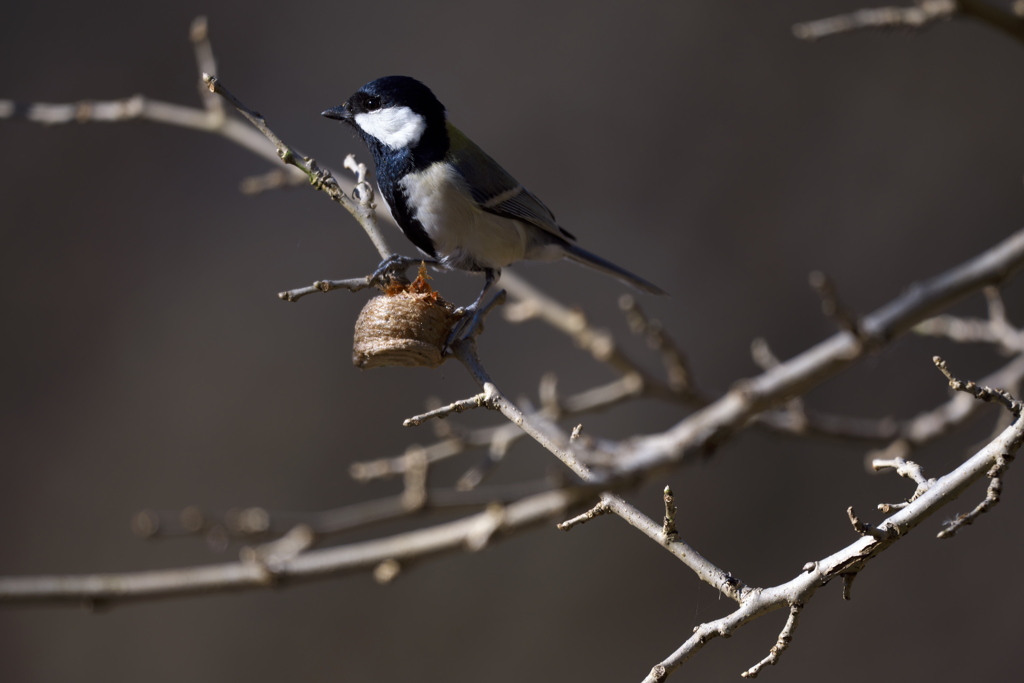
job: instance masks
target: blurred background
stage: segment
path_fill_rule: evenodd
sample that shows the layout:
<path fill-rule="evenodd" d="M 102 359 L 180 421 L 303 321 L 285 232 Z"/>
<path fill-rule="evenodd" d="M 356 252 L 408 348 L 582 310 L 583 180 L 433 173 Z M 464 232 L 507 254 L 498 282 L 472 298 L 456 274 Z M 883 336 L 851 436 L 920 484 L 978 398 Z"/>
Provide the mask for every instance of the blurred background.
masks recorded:
<path fill-rule="evenodd" d="M 372 78 L 402 72 L 429 83 L 459 126 L 548 204 L 581 244 L 660 284 L 673 296 L 640 300 L 688 354 L 702 389 L 716 394 L 755 372 L 748 345 L 761 335 L 786 359 L 833 333 L 806 281 L 814 268 L 830 274 L 849 306 L 863 313 L 1001 240 L 1024 222 L 1023 46 L 985 26 L 963 19 L 916 34 L 857 34 L 808 45 L 792 38 L 791 24 L 862 7 L 856 0 L 635 2 L 391 2 L 276 5 L 264 2 L 39 2 L 7 4 L 0 20 L 0 97 L 23 102 L 116 98 L 137 93 L 198 107 L 197 75 L 187 30 L 195 15 L 208 15 L 221 79 L 292 144 L 337 169 L 349 151 L 370 160 L 351 132 L 318 116 Z M 143 508 L 320 510 L 395 493 L 397 482 L 357 486 L 347 475 L 350 462 L 397 454 L 432 433 L 400 426 L 432 396 L 454 401 L 477 391 L 463 368 L 358 370 L 351 365 L 351 329 L 367 295 L 338 292 L 285 305 L 275 293 L 320 279 L 354 277 L 372 271 L 378 256 L 355 223 L 323 196 L 304 189 L 243 197 L 238 182 L 271 166 L 219 137 L 148 123 L 53 126 L 1 121 L 3 217 L 0 227 L 0 574 L 109 572 L 230 561 L 238 548 L 217 554 L 198 539 L 144 541 L 130 535 L 129 519 Z M 9 681 L 638 681 L 704 621 L 724 615 L 731 605 L 622 520 L 606 517 L 563 535 L 551 525 L 471 555 L 448 556 L 419 564 L 383 588 L 363 574 L 265 591 L 122 605 L 97 615 L 71 606 L 0 608 L 0 680 Z M 1018 523 L 1024 504 L 1018 473 L 1010 470 L 1003 503 L 952 541 L 937 541 L 938 517 L 867 567 L 845 603 L 838 584 L 826 587 L 806 608 L 793 646 L 766 678 L 800 681 L 1007 679 L 1021 638 L 1024 594 L 1014 579 L 1024 559 Z M 913 488 L 895 476 L 866 474 L 863 445 L 799 440 L 748 432 L 713 456 L 625 496 L 654 517 L 666 482 L 676 489 L 682 535 L 707 557 L 752 585 L 773 585 L 856 539 L 844 514 L 849 505 L 876 522 L 875 504 L 903 500 Z M 929 358 L 942 353 L 961 376 L 978 378 L 1006 362 L 990 350 L 906 338 L 809 395 L 809 406 L 853 415 L 910 417 L 945 400 L 948 390 Z M 556 371 L 566 393 L 607 381 L 612 375 L 539 322 L 514 327 L 494 317 L 479 346 L 490 371 L 510 396 L 531 396 L 543 372 Z M 568 264 L 519 266 L 514 270 L 568 304 L 579 305 L 655 369 L 657 362 L 628 332 L 616 307 L 621 284 Z M 786 617 L 779 612 L 709 645 L 671 680 L 730 681 L 769 652 Z M 612 438 L 664 430 L 685 415 L 677 407 L 642 401 L 583 421 L 587 432 Z M 916 455 L 930 477 L 945 474 L 990 433 L 997 410 L 991 407 L 975 425 Z M 511 452 L 495 481 L 532 479 L 559 467 L 541 448 L 524 441 Z M 469 301 L 480 280 L 456 272 L 435 281 L 450 300 Z M 479 455 L 437 468 L 431 482 L 449 486 Z M 1011 317 L 1021 323 L 1022 285 L 1016 281 L 1005 292 Z M 985 492 L 976 485 L 948 515 L 972 508 Z M 985 309 L 978 296 L 955 310 L 979 315 Z M 459 425 L 492 424 L 491 415 L 466 415 Z M 395 231 L 392 244 L 413 250 Z"/>

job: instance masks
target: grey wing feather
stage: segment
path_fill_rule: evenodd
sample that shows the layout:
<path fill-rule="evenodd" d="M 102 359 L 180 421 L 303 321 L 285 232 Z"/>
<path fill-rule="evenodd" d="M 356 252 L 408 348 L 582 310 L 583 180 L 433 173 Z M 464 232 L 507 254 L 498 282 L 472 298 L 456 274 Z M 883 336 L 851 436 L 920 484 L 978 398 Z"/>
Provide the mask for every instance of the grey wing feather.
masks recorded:
<path fill-rule="evenodd" d="M 573 235 L 558 225 L 553 214 L 543 202 L 520 184 L 494 160 L 453 125 L 448 123 L 450 145 L 448 159 L 464 179 L 473 198 L 482 209 L 491 213 L 524 221 L 562 239 L 575 239 Z"/>

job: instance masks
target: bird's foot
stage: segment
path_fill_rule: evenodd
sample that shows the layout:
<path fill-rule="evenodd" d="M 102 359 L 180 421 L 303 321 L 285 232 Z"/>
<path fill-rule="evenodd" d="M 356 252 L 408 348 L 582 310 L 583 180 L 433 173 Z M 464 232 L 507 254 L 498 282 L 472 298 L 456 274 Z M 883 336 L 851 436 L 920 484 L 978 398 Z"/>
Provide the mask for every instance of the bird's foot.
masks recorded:
<path fill-rule="evenodd" d="M 443 353 L 448 354 L 455 343 L 475 336 L 481 332 L 484 319 L 495 307 L 503 303 L 507 296 L 505 290 L 500 290 L 483 306 L 479 300 L 464 308 L 456 309 L 455 314 L 461 316 L 452 328 L 446 341 Z"/>
<path fill-rule="evenodd" d="M 395 254 L 391 254 L 381 262 L 370 278 L 370 284 L 375 285 L 381 283 L 382 278 L 386 276 L 391 279 L 407 282 L 406 271 L 411 265 L 423 263 L 430 265 L 437 265 L 437 261 Z"/>

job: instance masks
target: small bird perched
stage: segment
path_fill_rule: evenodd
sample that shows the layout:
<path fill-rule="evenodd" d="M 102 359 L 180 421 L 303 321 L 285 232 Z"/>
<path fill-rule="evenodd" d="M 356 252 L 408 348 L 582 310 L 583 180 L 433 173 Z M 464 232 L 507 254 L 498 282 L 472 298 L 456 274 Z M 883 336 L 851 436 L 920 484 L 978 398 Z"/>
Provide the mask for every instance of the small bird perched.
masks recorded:
<path fill-rule="evenodd" d="M 446 119 L 446 109 L 425 84 L 406 76 L 387 76 L 364 85 L 343 104 L 322 112 L 323 116 L 345 122 L 355 128 L 374 157 L 379 190 L 397 224 L 412 243 L 443 267 L 484 273 L 485 285 L 477 299 L 466 310 L 465 321 L 479 310 L 482 301 L 503 267 L 521 260 L 554 260 L 564 257 L 613 276 L 641 290 L 656 294 L 666 293 L 648 281 L 574 244 L 575 237 L 557 224 L 551 210 Z M 375 275 L 404 268 L 420 259 L 396 256 L 382 262 Z"/>

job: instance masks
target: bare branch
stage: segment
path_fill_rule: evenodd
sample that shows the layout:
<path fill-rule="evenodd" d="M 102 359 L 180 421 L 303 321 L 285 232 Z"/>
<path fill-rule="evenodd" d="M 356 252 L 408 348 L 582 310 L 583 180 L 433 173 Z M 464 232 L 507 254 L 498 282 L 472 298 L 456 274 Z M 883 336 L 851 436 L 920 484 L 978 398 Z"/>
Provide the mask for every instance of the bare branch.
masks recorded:
<path fill-rule="evenodd" d="M 991 481 L 983 501 L 968 513 L 956 515 L 953 520 L 946 523 L 946 527 L 937 534 L 937 538 L 942 539 L 952 538 L 962 527 L 972 524 L 978 516 L 986 512 L 992 507 L 999 502 L 1002 486 L 1002 480 L 1001 475 L 1007 467 L 1007 459 L 1001 459 L 990 472 Z"/>
<path fill-rule="evenodd" d="M 886 519 L 877 528 L 878 534 L 862 536 L 858 541 L 825 558 L 805 565 L 801 574 L 788 582 L 769 588 L 745 588 L 739 600 L 739 607 L 732 613 L 714 621 L 701 624 L 681 647 L 652 669 L 643 683 L 654 683 L 662 681 L 715 637 L 729 636 L 738 628 L 762 615 L 783 607 L 805 604 L 821 586 L 838 577 L 844 580 L 844 597 L 848 596 L 852 576 L 863 569 L 869 561 L 903 538 L 913 529 L 983 476 L 1007 453 L 1016 453 L 1024 439 L 1024 421 L 1018 417 L 1013 424 L 977 453 L 953 471 L 938 480 L 914 502 Z"/>
<path fill-rule="evenodd" d="M 637 439 L 617 462 L 616 473 L 623 475 L 670 465 L 713 448 L 757 415 L 817 386 L 853 363 L 865 353 L 865 344 L 852 335 L 841 332 L 759 376 L 739 383 L 721 398 L 685 419 L 664 433 Z M 1024 265 L 1024 229 L 987 251 L 961 265 L 922 283 L 914 285 L 905 293 L 863 319 L 862 328 L 871 346 L 880 346 L 905 333 L 920 321 L 932 316 L 941 309 L 986 286 L 999 283 Z"/>
<path fill-rule="evenodd" d="M 193 46 L 199 78 L 199 84 L 198 91 L 205 109 L 212 114 L 223 117 L 224 113 L 223 100 L 202 85 L 202 74 L 207 73 L 217 73 L 218 69 L 215 57 L 209 37 L 209 30 L 206 16 L 198 16 L 193 21 L 190 28 L 189 38 Z"/>
<path fill-rule="evenodd" d="M 427 491 L 426 498 L 419 507 L 410 509 L 407 493 L 347 505 L 334 509 L 316 512 L 271 511 L 260 507 L 233 509 L 218 515 L 206 514 L 193 505 L 180 511 L 144 510 L 133 517 L 132 528 L 137 535 L 148 538 L 166 538 L 207 535 L 252 541 L 276 537 L 301 524 L 310 528 L 318 541 L 354 530 L 434 511 L 467 511 L 478 510 L 492 503 L 510 504 L 523 498 L 552 490 L 553 482 L 543 480 L 499 485 L 468 491 L 451 488 L 434 488 Z"/>
<path fill-rule="evenodd" d="M 874 9 L 861 9 L 851 13 L 794 25 L 793 32 L 796 37 L 803 40 L 813 41 L 839 34 L 868 29 L 885 29 L 898 28 L 919 29 L 937 21 L 950 19 L 957 11 L 957 0 L 924 0 L 911 7 L 886 7 Z"/>
<path fill-rule="evenodd" d="M 994 389 L 987 386 L 979 386 L 972 381 L 964 382 L 954 377 L 950 371 L 946 362 L 938 356 L 934 356 L 933 361 L 941 372 L 946 376 L 952 389 L 967 393 L 982 401 L 999 403 L 1012 412 L 1016 418 L 1021 414 L 1023 405 L 1006 391 L 1001 389 Z"/>
<path fill-rule="evenodd" d="M 833 320 L 840 329 L 848 332 L 859 339 L 865 339 L 859 320 L 856 315 L 845 306 L 839 297 L 837 288 L 830 278 L 820 271 L 813 271 L 809 277 L 809 282 L 820 298 L 822 303 L 822 312 L 829 318 Z"/>
<path fill-rule="evenodd" d="M 674 501 L 674 496 L 670 487 L 666 486 L 663 493 L 663 497 L 665 508 L 665 514 L 662 529 L 662 535 L 666 543 L 677 540 L 678 533 L 675 520 L 677 511 Z"/>
<path fill-rule="evenodd" d="M 300 524 L 279 539 L 259 546 L 243 548 L 240 558 L 243 563 L 256 563 L 264 570 L 275 576 L 283 563 L 294 558 L 311 547 L 315 540 L 315 535 L 310 527 Z"/>
<path fill-rule="evenodd" d="M 1024 353 L 1024 331 L 1011 325 L 1007 319 L 1003 302 L 996 287 L 987 287 L 985 293 L 989 309 L 989 319 L 983 320 L 947 315 L 941 315 L 922 322 L 913 329 L 916 334 L 944 337 L 959 343 L 981 343 L 998 345 L 1004 353 Z"/>
<path fill-rule="evenodd" d="M 686 358 L 667 334 L 660 323 L 649 318 L 632 295 L 624 294 L 619 298 L 619 307 L 626 315 L 628 324 L 633 332 L 644 336 L 650 348 L 659 352 L 666 372 L 668 385 L 675 392 L 696 397 L 697 393 L 693 385 L 693 375 Z"/>
<path fill-rule="evenodd" d="M 888 537 L 888 533 L 893 533 L 892 528 L 886 531 L 876 528 L 869 524 L 861 521 L 857 516 L 852 506 L 847 508 L 847 514 L 854 529 L 857 533 L 863 536 L 869 536 L 878 540 L 884 540 Z"/>
<path fill-rule="evenodd" d="M 351 292 L 356 292 L 371 287 L 370 280 L 370 276 L 360 278 L 356 278 L 345 280 L 322 280 L 314 282 L 311 286 L 286 291 L 278 293 L 278 297 L 284 301 L 293 302 L 309 294 L 332 291 L 338 289 L 345 289 Z"/>
<path fill-rule="evenodd" d="M 985 499 L 967 514 L 959 515 L 942 531 L 938 534 L 938 538 L 951 538 L 963 526 L 972 524 L 976 518 L 998 503 L 1002 487 L 1002 477 L 1014 457 L 1013 452 L 1009 450 L 1004 453 L 999 453 L 987 475 L 991 480 Z M 973 382 L 963 382 L 953 376 L 945 361 L 936 356 L 933 360 L 949 381 L 950 385 L 954 390 L 965 392 L 983 401 L 993 401 L 1004 405 L 1013 415 L 1015 420 L 1019 421 L 1024 403 L 1016 399 L 1004 390 L 978 386 Z"/>
<path fill-rule="evenodd" d="M 1020 41 L 1024 41 L 1024 23 L 1020 22 L 1021 16 L 1019 9 L 1015 7 L 1009 11 L 1002 7 L 998 7 L 985 0 L 957 0 L 958 8 L 961 14 L 977 19 L 1015 38 Z"/>
<path fill-rule="evenodd" d="M 567 307 L 509 272 L 503 276 L 501 282 L 514 301 L 505 307 L 505 318 L 513 322 L 523 322 L 536 318 L 542 320 L 572 338 L 578 347 L 590 353 L 596 361 L 607 364 L 623 375 L 636 377 L 632 381 L 641 383 L 642 391 L 638 394 L 671 401 L 683 401 L 700 404 L 700 400 L 688 392 L 679 392 L 644 370 L 641 366 L 627 356 L 616 344 L 613 337 L 607 331 L 593 328 L 581 311 Z"/>
<path fill-rule="evenodd" d="M 244 194 L 252 196 L 274 190 L 298 187 L 308 185 L 309 181 L 306 175 L 294 167 L 289 166 L 284 168 L 276 168 L 262 174 L 253 176 L 243 179 L 239 186 L 240 191 Z"/>
<path fill-rule="evenodd" d="M 456 343 L 452 350 L 455 357 L 459 359 L 477 382 L 491 398 L 491 405 L 498 410 L 510 421 L 558 458 L 584 481 L 595 482 L 602 479 L 579 460 L 571 449 L 564 447 L 542 431 L 521 411 L 499 391 L 484 369 L 477 356 L 475 339 L 463 339 Z M 569 440 L 567 434 L 559 440 L 568 446 Z"/>
<path fill-rule="evenodd" d="M 455 521 L 374 540 L 309 551 L 276 564 L 272 573 L 257 562 L 239 562 L 178 569 L 108 574 L 16 577 L 0 577 L 0 602 L 87 602 L 94 605 L 137 599 L 178 596 L 210 592 L 265 588 L 279 582 L 295 582 L 359 571 L 372 571 L 380 562 L 420 559 L 445 553 L 473 550 L 479 542 L 481 529 L 494 527 L 494 512 L 486 511 Z M 544 523 L 593 493 L 588 488 L 578 488 L 545 492 L 524 498 L 503 508 L 502 520 L 487 538 L 492 542 Z"/>
<path fill-rule="evenodd" d="M 790 614 L 779 636 L 775 645 L 771 648 L 770 655 L 740 675 L 745 678 L 755 678 L 763 667 L 769 665 L 775 665 L 782 652 L 786 650 L 791 642 L 793 634 L 798 624 L 802 605 L 798 604 L 790 605 Z"/>
<path fill-rule="evenodd" d="M 799 434 L 807 433 L 809 426 L 809 421 L 802 397 L 796 396 L 786 403 L 785 408 L 788 419 L 787 430 Z M 759 337 L 753 340 L 751 344 L 751 353 L 753 361 L 763 370 L 768 371 L 781 365 L 781 361 L 775 356 L 766 340 Z M 777 420 L 769 423 L 775 426 L 780 424 Z"/>
<path fill-rule="evenodd" d="M 895 510 L 902 509 L 922 495 L 930 488 L 934 481 L 926 478 L 920 465 L 900 457 L 891 460 L 877 459 L 872 461 L 871 466 L 876 472 L 885 469 L 895 469 L 899 476 L 911 479 L 917 483 L 917 487 L 913 495 L 905 503 L 891 504 L 879 504 L 878 509 L 885 514 Z"/>
<path fill-rule="evenodd" d="M 799 39 L 812 41 L 840 34 L 869 29 L 900 29 L 919 30 L 937 22 L 961 16 L 971 17 L 984 22 L 1019 40 L 1024 40 L 1024 26 L 1013 12 L 994 6 L 985 0 L 917 0 L 916 5 L 905 7 L 886 7 L 870 9 L 861 9 L 854 12 L 818 20 L 800 23 L 793 26 L 793 34 Z"/>
<path fill-rule="evenodd" d="M 603 492 L 600 498 L 610 510 L 673 554 L 695 573 L 699 578 L 732 599 L 739 601 L 751 590 L 742 582 L 730 574 L 718 568 L 685 542 L 679 539 L 669 540 L 664 536 L 662 527 L 617 495 L 609 492 Z"/>
<path fill-rule="evenodd" d="M 565 530 L 612 511 L 673 554 L 700 577 L 739 604 L 732 614 L 700 626 L 676 652 L 653 669 L 647 680 L 661 680 L 715 636 L 726 636 L 756 617 L 789 606 L 789 617 L 769 655 L 742 675 L 753 678 L 789 646 L 803 605 L 822 585 L 840 576 L 847 599 L 851 582 L 871 560 L 984 475 L 992 479 L 985 500 L 939 535 L 950 535 L 998 502 L 1002 476 L 1022 441 L 1021 403 L 1004 391 L 957 381 L 939 358 L 935 360 L 956 390 L 1009 407 L 1015 418 L 991 443 L 954 471 L 937 480 L 927 480 L 919 467 L 899 454 L 876 462 L 876 468 L 892 467 L 919 485 L 908 502 L 881 508 L 893 514 L 876 527 L 861 521 L 850 507 L 847 516 L 862 538 L 835 554 L 807 565 L 795 579 L 771 588 L 752 588 L 710 562 L 679 538 L 672 490 L 664 488 L 665 515 L 660 526 L 615 493 L 711 450 L 737 432 L 758 421 L 802 433 L 828 429 L 864 432 L 866 439 L 896 428 L 891 422 L 808 415 L 799 400 L 803 394 L 938 311 L 979 288 L 992 287 L 1024 265 L 1024 230 L 976 258 L 920 285 L 860 321 L 842 306 L 831 283 L 821 275 L 815 281 L 827 311 L 844 331 L 784 363 L 763 346 L 763 374 L 743 382 L 712 404 L 694 392 L 685 359 L 657 323 L 648 319 L 630 298 L 622 302 L 630 323 L 661 355 L 669 379 L 660 380 L 624 354 L 609 333 L 593 328 L 585 317 L 511 277 L 506 283 L 517 302 L 507 310 L 510 320 L 542 319 L 572 337 L 579 346 L 620 373 L 619 379 L 563 400 L 553 380 L 541 386 L 542 409 L 519 408 L 500 392 L 478 358 L 473 332 L 453 343 L 452 350 L 483 390 L 477 395 L 408 419 L 407 426 L 480 406 L 499 410 L 512 424 L 452 437 L 430 447 L 410 447 L 401 458 L 353 466 L 353 475 L 363 479 L 401 472 L 405 487 L 400 495 L 335 511 L 331 523 L 290 525 L 284 536 L 244 550 L 238 563 L 164 571 L 82 576 L 0 578 L 0 600 L 81 600 L 98 602 L 260 587 L 352 571 L 369 571 L 384 584 L 415 562 L 447 551 L 478 551 L 497 539 L 536 525 L 599 494 L 599 504 L 557 526 Z M 428 489 L 429 464 L 474 445 L 487 445 L 489 458 L 460 479 L 458 488 L 475 487 L 523 433 L 552 453 L 583 481 L 558 490 L 512 495 L 510 500 L 471 498 L 487 509 L 462 519 L 384 538 L 318 550 L 310 549 L 322 534 L 438 508 L 441 492 Z M 553 422 L 564 414 L 606 406 L 643 394 L 702 408 L 667 431 L 626 442 L 601 442 L 578 426 L 570 434 Z M 203 75 L 210 89 L 233 103 L 275 146 L 281 159 L 297 167 L 358 219 L 383 257 L 392 253 L 377 228 L 366 167 L 349 156 L 344 165 L 357 176 L 351 199 L 332 176 L 276 138 L 260 115 L 241 104 L 214 77 Z M 844 22 L 816 22 L 804 37 L 812 38 L 883 22 L 880 12 L 897 13 L 890 25 L 923 25 L 959 11 L 997 23 L 974 1 L 922 0 L 916 8 L 863 11 Z M 160 104 L 134 98 L 113 103 L 84 103 L 34 111 L 40 120 L 68 117 L 101 120 L 160 116 Z M 1020 331 L 1009 326 L 1001 299 L 989 293 L 990 318 L 984 332 L 1008 349 L 1021 350 Z M 188 119 L 227 135 L 222 100 L 204 94 L 205 111 L 174 112 L 178 126 Z M 249 508 L 239 526 L 254 538 L 279 532 L 282 522 L 260 508 Z M 323 282 L 281 294 L 286 301 L 334 288 L 361 289 L 370 284 L 367 278 Z M 216 71 L 203 20 L 197 20 L 192 29 L 198 64 L 207 74 Z M 221 528 L 196 509 L 180 516 L 180 526 L 192 533 Z M 166 533 L 158 514 L 139 515 L 136 528 L 150 536 Z M 17 109 L 0 101 L 0 117 Z M 955 420 L 947 415 L 942 423 L 947 429 Z M 790 406 L 784 420 L 776 409 Z"/>
<path fill-rule="evenodd" d="M 224 98 L 273 144 L 281 161 L 297 168 L 308 176 L 312 185 L 317 189 L 324 191 L 334 201 L 342 205 L 361 225 L 383 259 L 395 254 L 378 227 L 372 207 L 367 203 L 349 198 L 329 170 L 321 169 L 314 159 L 302 155 L 286 144 L 269 128 L 264 117 L 244 104 L 227 89 L 214 75 L 204 72 L 202 79 L 210 91 Z"/>
<path fill-rule="evenodd" d="M 407 419 L 403 423 L 404 426 L 416 426 L 421 424 L 432 418 L 443 419 L 454 413 L 461 413 L 473 409 L 483 407 L 489 407 L 489 399 L 486 391 L 469 398 L 454 402 L 450 404 Z"/>
<path fill-rule="evenodd" d="M 585 512 L 557 525 L 558 530 L 568 531 L 577 526 L 609 512 L 610 510 L 604 501 L 600 501 L 592 508 Z"/>

